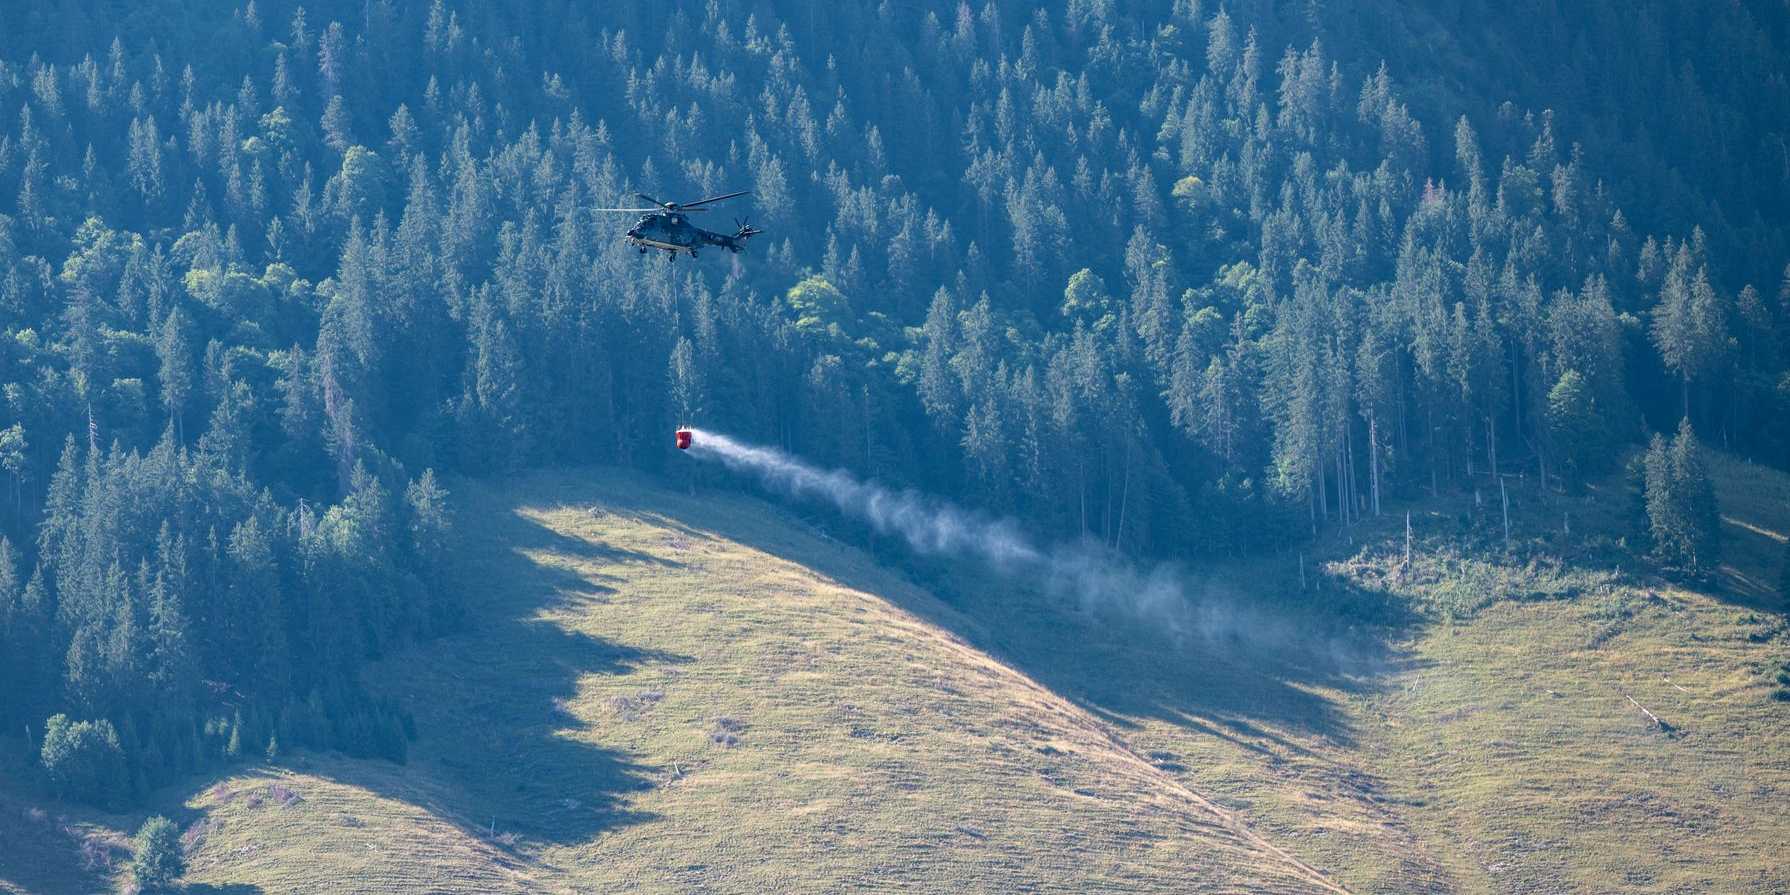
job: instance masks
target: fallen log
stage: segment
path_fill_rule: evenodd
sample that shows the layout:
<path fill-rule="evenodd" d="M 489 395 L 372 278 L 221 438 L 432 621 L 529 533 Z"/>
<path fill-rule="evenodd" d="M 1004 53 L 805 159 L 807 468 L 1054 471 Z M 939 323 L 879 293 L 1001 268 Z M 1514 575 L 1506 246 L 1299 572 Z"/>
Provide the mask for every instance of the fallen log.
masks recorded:
<path fill-rule="evenodd" d="M 1659 717 L 1642 705 L 1631 696 L 1625 693 L 1625 698 L 1639 710 L 1663 732 L 1670 734 L 1677 729 Z"/>

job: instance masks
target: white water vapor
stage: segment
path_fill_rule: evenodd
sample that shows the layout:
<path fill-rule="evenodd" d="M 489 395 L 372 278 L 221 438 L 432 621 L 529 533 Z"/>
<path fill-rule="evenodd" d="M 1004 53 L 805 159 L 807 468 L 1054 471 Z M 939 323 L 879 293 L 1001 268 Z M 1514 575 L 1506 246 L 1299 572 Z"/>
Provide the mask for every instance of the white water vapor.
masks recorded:
<path fill-rule="evenodd" d="M 916 553 L 935 556 L 975 558 L 1004 576 L 1028 576 L 1052 595 L 1074 597 L 1085 612 L 1116 612 L 1154 626 L 1179 643 L 1194 635 L 1206 638 L 1239 637 L 1281 640 L 1279 627 L 1210 592 L 1210 588 L 1171 563 L 1145 569 L 1100 546 L 1073 544 L 1039 547 L 1012 520 L 998 519 L 910 490 L 894 491 L 840 469 L 822 470 L 775 449 L 742 443 L 717 433 L 698 430 L 688 452 L 697 458 L 718 461 L 734 471 L 753 474 L 769 487 L 795 497 L 825 500 L 845 515 L 866 523 L 880 534 L 898 536 Z"/>

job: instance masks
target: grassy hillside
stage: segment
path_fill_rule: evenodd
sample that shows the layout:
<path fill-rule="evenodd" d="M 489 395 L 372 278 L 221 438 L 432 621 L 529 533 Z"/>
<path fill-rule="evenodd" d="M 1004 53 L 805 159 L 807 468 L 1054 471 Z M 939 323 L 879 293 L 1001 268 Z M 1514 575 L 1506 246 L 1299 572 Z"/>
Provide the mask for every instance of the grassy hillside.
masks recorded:
<path fill-rule="evenodd" d="M 190 881 L 209 891 L 979 891 L 1564 892 L 1775 891 L 1790 884 L 1777 852 L 1790 833 L 1790 705 L 1770 700 L 1771 672 L 1790 652 L 1775 591 L 1786 513 L 1784 477 L 1741 464 L 1720 465 L 1730 560 L 1714 596 L 1640 577 L 1607 560 L 1624 499 L 1613 483 L 1584 499 L 1519 502 L 1520 531 L 1572 513 L 1579 534 L 1532 539 L 1504 558 L 1470 497 L 1423 507 L 1412 563 L 1402 561 L 1402 517 L 1306 556 L 1304 591 L 1297 557 L 1206 571 L 1208 631 L 1185 642 L 960 569 L 922 568 L 909 578 L 760 500 L 668 490 L 616 472 L 562 472 L 458 489 L 459 526 L 470 533 L 457 568 L 474 613 L 466 632 L 388 657 L 371 675 L 415 711 L 418 733 L 408 766 L 305 753 L 162 795 L 190 832 Z M 81 839 L 114 843 L 139 820 L 44 809 L 10 798 L 0 806 L 27 835 L 0 837 L 0 891 L 87 892 L 106 877 L 103 862 L 77 878 L 44 867 L 81 865 Z M 1266 592 L 1282 607 L 1271 615 L 1242 610 Z"/>
<path fill-rule="evenodd" d="M 970 646 L 954 631 L 975 625 L 929 595 L 756 501 L 675 495 L 602 473 L 541 475 L 495 487 L 464 486 L 460 524 L 472 533 L 460 572 L 476 597 L 468 632 L 390 658 L 371 673 L 415 710 L 419 737 L 407 767 L 307 755 L 172 796 L 200 826 L 188 880 L 221 887 L 393 891 L 836 891 L 844 889 L 1327 891 L 1316 877 L 1116 740 L 1090 714 Z"/>

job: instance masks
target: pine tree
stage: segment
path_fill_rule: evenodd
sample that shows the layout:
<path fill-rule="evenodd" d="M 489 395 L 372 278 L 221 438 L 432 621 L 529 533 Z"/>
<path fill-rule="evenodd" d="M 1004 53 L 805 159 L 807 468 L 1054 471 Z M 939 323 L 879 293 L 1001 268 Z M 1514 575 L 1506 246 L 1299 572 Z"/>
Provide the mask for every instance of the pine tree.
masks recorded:
<path fill-rule="evenodd" d="M 391 136 L 388 145 L 392 159 L 396 162 L 401 163 L 420 146 L 421 134 L 416 125 L 413 117 L 405 104 L 400 103 L 388 123 Z"/>
<path fill-rule="evenodd" d="M 178 705 L 189 687 L 195 682 L 196 676 L 189 644 L 188 624 L 180 594 L 169 583 L 164 575 L 157 573 L 149 585 L 150 616 L 148 671 L 146 678 L 158 695 L 170 705 Z M 147 568 L 142 574 L 147 576 Z"/>
<path fill-rule="evenodd" d="M 340 95 L 347 61 L 347 40 L 342 24 L 333 20 L 326 27 L 319 41 L 318 67 L 325 94 Z M 302 51 L 304 43 L 296 40 L 298 36 L 297 31 L 301 24 L 299 20 L 294 18 L 295 43 Z"/>
<path fill-rule="evenodd" d="M 1561 476 L 1568 489 L 1576 491 L 1584 484 L 1585 476 L 1600 469 L 1607 450 L 1605 439 L 1606 425 L 1595 399 L 1583 377 L 1575 370 L 1566 370 L 1548 393 L 1546 414 L 1550 452 L 1561 470 Z"/>
<path fill-rule="evenodd" d="M 26 470 L 28 444 L 22 424 L 15 423 L 4 429 L 0 429 L 0 469 L 4 469 L 12 478 L 13 490 L 13 514 L 23 522 L 23 486 Z"/>
<path fill-rule="evenodd" d="M 129 153 L 127 168 L 132 185 L 145 205 L 149 207 L 163 196 L 165 191 L 161 153 L 162 147 L 154 117 L 143 119 L 133 119 L 129 129 Z"/>
<path fill-rule="evenodd" d="M 1682 421 L 1671 447 L 1673 480 L 1683 506 L 1687 551 L 1692 569 L 1707 573 L 1715 569 L 1721 555 L 1721 518 L 1713 480 L 1708 470 L 1704 451 L 1687 419 Z"/>
<path fill-rule="evenodd" d="M 283 47 L 276 53 L 273 83 L 273 96 L 278 108 L 295 106 L 300 96 L 299 88 L 288 62 L 288 57 Z"/>
<path fill-rule="evenodd" d="M 449 492 L 439 484 L 433 469 L 425 469 L 421 477 L 409 483 L 404 495 L 407 512 L 408 546 L 415 559 L 415 567 L 425 584 L 429 585 L 426 621 L 437 628 L 451 621 L 454 610 L 449 589 L 442 585 L 450 571 L 445 567 L 449 560 L 449 540 L 452 524 L 448 502 Z"/>
<path fill-rule="evenodd" d="M 1644 458 L 1645 501 L 1653 552 L 1661 561 L 1696 575 L 1706 574 L 1715 568 L 1720 552 L 1720 517 L 1713 484 L 1689 420 L 1681 420 L 1677 435 L 1670 442 L 1656 433 Z"/>
<path fill-rule="evenodd" d="M 309 361 L 302 347 L 295 342 L 286 355 L 285 365 L 275 387 L 281 397 L 279 416 L 282 429 L 289 439 L 299 439 L 309 437 L 313 431 L 316 413 Z"/>
<path fill-rule="evenodd" d="M 1163 397 L 1169 409 L 1171 423 L 1190 437 L 1196 436 L 1199 430 L 1200 391 L 1205 376 L 1200 364 L 1200 352 L 1194 329 L 1191 325 L 1184 325 L 1178 338 L 1170 368 L 1167 386 L 1164 390 Z"/>
<path fill-rule="evenodd" d="M 242 750 L 242 717 L 239 709 L 234 714 L 230 724 L 228 737 L 224 752 L 225 757 L 232 760 L 240 757 Z"/>
<path fill-rule="evenodd" d="M 24 694 L 19 690 L 32 679 L 25 664 L 31 644 L 25 641 L 32 633 L 27 626 L 26 609 L 23 604 L 24 590 L 18 578 L 16 561 L 10 541 L 0 534 L 0 674 L 13 684 L 0 690 L 0 723 L 8 722 L 21 716 Z"/>
<path fill-rule="evenodd" d="M 341 95 L 337 94 L 331 96 L 326 105 L 321 122 L 324 135 L 324 144 L 339 154 L 345 153 L 354 142 L 351 132 L 351 124 Z"/>
<path fill-rule="evenodd" d="M 482 425 L 475 427 L 477 442 L 483 446 L 473 455 L 487 458 L 500 465 L 508 465 L 527 455 L 527 437 L 523 430 L 523 361 L 509 325 L 491 302 L 488 288 L 481 287 L 476 298 L 474 323 L 475 343 L 466 407 Z"/>
<path fill-rule="evenodd" d="M 166 318 L 155 346 L 160 362 L 158 377 L 162 403 L 180 441 L 184 442 L 184 412 L 194 384 L 193 359 L 186 333 L 187 325 L 184 311 L 177 306 Z"/>
<path fill-rule="evenodd" d="M 930 419 L 943 431 L 954 425 L 959 418 L 960 395 L 958 383 L 952 378 L 951 359 L 956 350 L 957 312 L 950 292 L 942 287 L 933 296 L 921 333 L 923 344 L 917 388 L 922 406 Z"/>
<path fill-rule="evenodd" d="M 1706 267 L 1691 273 L 1692 254 L 1689 247 L 1682 244 L 1665 276 L 1653 316 L 1652 333 L 1655 344 L 1666 366 L 1680 378 L 1684 416 L 1689 418 L 1691 409 L 1691 382 L 1713 366 L 1726 340 L 1726 328 L 1718 297 L 1709 281 Z"/>

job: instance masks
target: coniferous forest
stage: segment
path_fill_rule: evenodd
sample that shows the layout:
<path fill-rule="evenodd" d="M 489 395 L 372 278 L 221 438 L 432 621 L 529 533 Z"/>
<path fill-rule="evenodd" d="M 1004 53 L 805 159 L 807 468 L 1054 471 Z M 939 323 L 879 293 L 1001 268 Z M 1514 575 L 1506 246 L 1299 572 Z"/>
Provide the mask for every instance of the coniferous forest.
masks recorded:
<path fill-rule="evenodd" d="M 1511 476 L 1568 493 L 1609 474 L 1639 448 L 1659 555 L 1690 569 L 1710 563 L 1714 507 L 1696 457 L 1701 443 L 1782 467 L 1790 456 L 1790 14 L 1776 1 L 1586 0 L 1567 16 L 1552 3 L 1200 0 L 939 3 L 775 0 L 496 4 L 252 0 L 243 5 L 73 0 L 6 10 L 0 42 L 0 727 L 26 744 L 59 794 L 118 805 L 207 764 L 306 746 L 403 761 L 411 732 L 404 706 L 367 694 L 355 671 L 398 643 L 454 629 L 460 613 L 445 574 L 454 531 L 447 481 L 528 467 L 602 464 L 663 472 L 673 426 L 692 422 L 1008 516 L 1053 539 L 1085 538 L 1133 556 L 1190 558 L 1269 551 L 1381 513 L 1386 503 Z M 718 230 L 736 213 L 767 229 L 745 255 L 642 256 L 620 241 L 637 193 L 688 201 L 738 188 L 753 192 L 698 222 Z"/>

